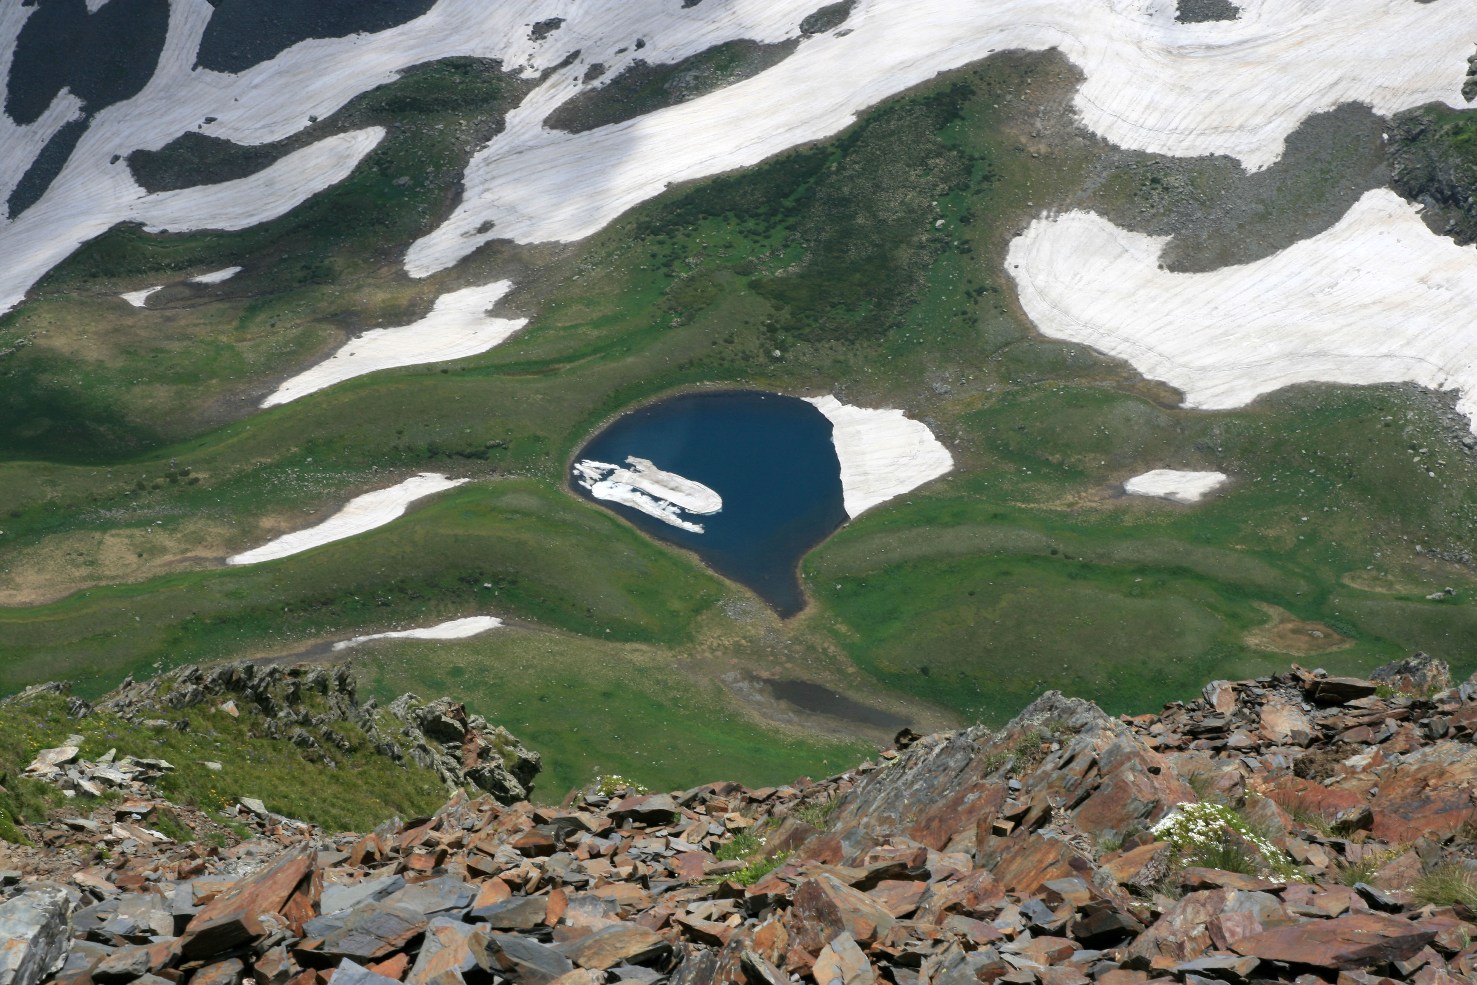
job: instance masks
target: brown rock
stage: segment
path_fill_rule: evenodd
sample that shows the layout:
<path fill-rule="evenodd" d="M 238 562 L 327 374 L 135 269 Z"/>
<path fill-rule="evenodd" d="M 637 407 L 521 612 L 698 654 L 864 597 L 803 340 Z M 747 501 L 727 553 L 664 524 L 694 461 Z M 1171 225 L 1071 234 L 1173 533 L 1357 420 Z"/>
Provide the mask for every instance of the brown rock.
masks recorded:
<path fill-rule="evenodd" d="M 603 970 L 622 963 L 641 964 L 652 963 L 672 950 L 667 941 L 657 934 L 639 925 L 626 923 L 600 929 L 577 941 L 561 945 L 557 948 L 575 964 L 583 968 Z"/>
<path fill-rule="evenodd" d="M 1100 866 L 1119 885 L 1142 891 L 1155 885 L 1168 874 L 1170 860 L 1173 854 L 1173 847 L 1165 842 L 1151 842 L 1109 859 L 1103 861 Z"/>
<path fill-rule="evenodd" d="M 1376 694 L 1377 686 L 1370 681 L 1347 677 L 1329 677 L 1319 679 L 1315 678 L 1308 685 L 1305 692 L 1311 701 L 1322 705 L 1340 705 Z"/>
<path fill-rule="evenodd" d="M 816 985 L 875 985 L 877 978 L 871 963 L 853 938 L 844 933 L 837 936 L 822 949 L 815 962 L 813 972 Z"/>
<path fill-rule="evenodd" d="M 1326 921 L 1310 921 L 1293 926 L 1276 928 L 1235 942 L 1231 947 L 1235 952 L 1265 960 L 1330 969 L 1355 969 L 1409 958 L 1435 939 L 1437 931 L 1423 928 L 1407 920 L 1378 914 L 1367 913 L 1347 915 Z"/>
<path fill-rule="evenodd" d="M 894 918 L 882 905 L 860 892 L 845 885 L 831 875 L 823 874 L 800 885 L 794 895 L 792 907 L 785 921 L 796 946 L 807 954 L 816 955 L 832 940 L 842 933 L 848 934 L 858 942 L 871 942 L 893 925 Z"/>
<path fill-rule="evenodd" d="M 315 853 L 307 847 L 291 851 L 273 865 L 218 896 L 195 916 L 188 925 L 179 945 L 186 960 L 220 954 L 258 938 L 265 932 L 264 916 L 281 914 L 286 909 L 291 910 L 295 919 L 316 908 L 321 879 L 315 868 Z M 292 929 L 301 934 L 301 922 Z M 283 918 L 283 923 L 291 926 L 293 921 Z"/>

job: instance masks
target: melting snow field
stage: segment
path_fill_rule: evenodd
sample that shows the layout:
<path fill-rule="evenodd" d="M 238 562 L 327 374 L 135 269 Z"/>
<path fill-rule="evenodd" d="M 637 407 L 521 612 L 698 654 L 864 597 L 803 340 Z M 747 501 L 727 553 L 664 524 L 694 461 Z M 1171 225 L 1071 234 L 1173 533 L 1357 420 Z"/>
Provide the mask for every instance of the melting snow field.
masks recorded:
<path fill-rule="evenodd" d="M 502 627 L 503 621 L 495 617 L 479 616 L 453 620 L 434 626 L 402 631 L 392 631 L 356 637 L 335 643 L 331 650 L 339 651 L 357 646 L 370 641 L 390 639 L 439 640 L 452 640 L 469 638 Z"/>
<path fill-rule="evenodd" d="M 157 291 L 162 290 L 164 285 L 160 285 L 125 293 L 118 295 L 130 305 L 137 308 L 147 308 L 147 298 Z"/>
<path fill-rule="evenodd" d="M 244 269 L 240 266 L 232 266 L 187 279 L 189 283 L 208 285 L 218 284 L 230 279 Z"/>
<path fill-rule="evenodd" d="M 1125 494 L 1160 498 L 1187 504 L 1198 502 L 1228 481 L 1228 475 L 1220 472 L 1203 472 L 1160 469 L 1141 474 L 1125 481 L 1123 486 Z"/>
<path fill-rule="evenodd" d="M 484 352 L 500 344 L 525 325 L 527 320 L 495 318 L 486 313 L 513 285 L 505 280 L 485 286 L 454 291 L 440 297 L 426 317 L 409 325 L 368 331 L 345 344 L 330 358 L 285 382 L 260 405 L 265 408 L 285 403 L 354 377 L 389 368 L 452 360 Z"/>
<path fill-rule="evenodd" d="M 721 511 L 723 504 L 721 495 L 699 482 L 659 469 L 649 460 L 630 455 L 627 459 L 629 468 L 592 460 L 583 460 L 573 467 L 580 485 L 598 499 L 622 503 L 673 526 L 695 533 L 704 533 L 704 525 L 684 519 L 688 514 L 711 515 Z"/>
<path fill-rule="evenodd" d="M 248 178 L 150 195 L 135 182 L 125 160 L 136 149 L 158 149 L 186 131 L 252 145 L 285 139 L 410 66 L 453 55 L 498 59 L 527 79 L 548 75 L 466 168 L 464 201 L 449 220 L 410 249 L 406 267 L 418 277 L 448 267 L 493 237 L 525 242 L 580 239 L 670 184 L 750 165 L 789 147 L 835 134 L 871 104 L 946 71 L 1009 48 L 1062 50 L 1086 75 L 1074 104 L 1084 125 L 1121 146 L 1176 155 L 1230 154 L 1254 170 L 1275 162 L 1288 135 L 1309 115 L 1355 100 L 1387 113 L 1437 100 L 1457 105 L 1472 40 L 1451 26 L 1477 18 L 1477 0 L 1245 0 L 1235 21 L 1180 24 L 1170 0 L 859 0 L 842 30 L 805 40 L 792 56 L 757 76 L 692 101 L 578 135 L 546 130 L 541 123 L 553 109 L 580 91 L 590 63 L 605 64 L 607 82 L 636 59 L 669 63 L 737 38 L 772 43 L 794 38 L 817 0 L 737 0 L 686 7 L 663 0 L 597 3 L 556 0 L 488 4 L 483 0 L 440 0 L 426 15 L 378 33 L 305 41 L 237 75 L 196 67 L 195 56 L 213 7 L 194 0 L 175 0 L 162 57 L 149 84 L 137 96 L 96 113 L 61 172 L 33 207 L 0 223 L 0 247 L 11 260 L 0 273 L 0 313 L 14 306 L 38 278 L 82 243 L 124 220 L 158 229 L 239 229 L 274 217 L 345 177 L 384 136 L 377 127 L 324 138 Z M 0 113 L 0 195 L 8 196 L 56 131 L 83 114 L 78 98 L 64 89 L 37 121 L 22 126 Z M 5 61 L 34 6 L 0 5 L 0 61 Z M 559 28 L 536 38 L 527 25 L 563 17 Z"/>
<path fill-rule="evenodd" d="M 901 410 L 860 408 L 843 404 L 833 396 L 806 399 L 833 423 L 833 443 L 840 462 L 845 510 L 853 518 L 870 508 L 909 491 L 952 470 L 953 457 L 924 424 L 908 419 Z"/>
<path fill-rule="evenodd" d="M 1159 257 L 1166 240 L 1123 230 L 1100 216 L 1080 211 L 1036 221 L 1010 246 L 1007 263 L 1026 313 L 1044 334 L 1083 343 L 1128 361 L 1142 374 L 1180 388 L 1188 406 L 1210 408 L 1240 407 L 1264 393 L 1299 382 L 1324 381 L 1354 384 L 1407 381 L 1438 389 L 1456 388 L 1463 392 L 1457 408 L 1472 418 L 1477 411 L 1477 252 L 1429 232 L 1414 207 L 1390 190 L 1368 191 L 1334 228 L 1257 262 L 1203 273 L 1175 273 L 1160 268 Z"/>
<path fill-rule="evenodd" d="M 279 537 L 260 547 L 228 558 L 227 563 L 233 565 L 253 564 L 279 559 L 380 527 L 403 515 L 410 504 L 429 495 L 461 485 L 469 480 L 452 480 L 439 473 L 421 473 L 394 486 L 364 494 L 349 501 L 338 513 L 316 526 Z"/>

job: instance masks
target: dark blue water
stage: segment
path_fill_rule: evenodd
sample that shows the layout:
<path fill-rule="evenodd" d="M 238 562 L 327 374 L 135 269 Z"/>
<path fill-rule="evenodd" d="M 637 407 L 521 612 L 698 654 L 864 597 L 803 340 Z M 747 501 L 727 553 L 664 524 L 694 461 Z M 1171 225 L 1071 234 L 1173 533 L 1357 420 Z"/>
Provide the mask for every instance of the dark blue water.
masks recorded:
<path fill-rule="evenodd" d="M 801 557 L 847 520 L 830 421 L 810 404 L 797 398 L 748 391 L 684 394 L 628 413 L 593 438 L 575 457 L 623 465 L 628 455 L 649 459 L 659 468 L 705 484 L 722 495 L 722 512 L 688 518 L 705 526 L 701 535 L 674 527 L 624 505 L 594 499 L 585 488 L 572 484 L 577 493 L 623 516 L 649 535 L 693 551 L 717 572 L 752 589 L 783 616 L 793 615 L 805 606 L 797 572 Z"/>

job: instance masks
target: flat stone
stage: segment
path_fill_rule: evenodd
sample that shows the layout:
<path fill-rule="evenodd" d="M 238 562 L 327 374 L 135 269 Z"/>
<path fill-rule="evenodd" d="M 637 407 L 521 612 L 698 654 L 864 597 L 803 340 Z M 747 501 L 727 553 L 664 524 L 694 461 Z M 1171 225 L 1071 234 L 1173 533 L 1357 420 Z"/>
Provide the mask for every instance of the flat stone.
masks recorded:
<path fill-rule="evenodd" d="M 597 930 L 577 941 L 559 945 L 557 949 L 579 967 L 593 969 L 607 969 L 622 963 L 641 964 L 653 962 L 671 951 L 670 945 L 653 931 L 634 923 L 623 923 Z"/>
<path fill-rule="evenodd" d="M 490 905 L 473 909 L 469 916 L 471 920 L 485 922 L 489 928 L 497 930 L 528 930 L 543 924 L 546 918 L 548 909 L 548 897 L 540 896 L 515 897 Z"/>
<path fill-rule="evenodd" d="M 76 760 L 80 752 L 80 748 L 75 745 L 66 745 L 58 747 L 41 750 L 26 769 L 27 773 L 35 773 L 46 772 Z"/>
<path fill-rule="evenodd" d="M 288 924 L 296 923 L 301 931 L 301 919 L 310 915 L 321 890 L 321 880 L 316 872 L 314 854 L 309 849 L 300 849 L 288 853 L 274 865 L 239 883 L 210 902 L 191 920 L 181 941 L 182 953 L 187 960 L 214 956 L 255 940 L 264 933 L 263 917 L 269 914 L 283 914 Z M 303 911 L 293 915 L 300 917 L 296 922 L 286 911 Z"/>
<path fill-rule="evenodd" d="M 500 975 L 520 985 L 547 985 L 574 970 L 574 965 L 566 956 L 553 948 L 520 936 L 480 930 L 468 940 L 468 945 L 478 965 L 483 969 Z"/>
<path fill-rule="evenodd" d="M 191 985 L 238 985 L 245 976 L 245 966 L 239 959 L 231 958 L 200 968 L 190 977 Z"/>
<path fill-rule="evenodd" d="M 426 928 L 428 921 L 426 915 L 408 907 L 392 906 L 385 903 L 375 903 L 356 909 L 342 927 L 327 936 L 319 949 L 324 954 L 366 961 L 379 960 L 401 949 Z"/>
<path fill-rule="evenodd" d="M 1406 920 L 1379 914 L 1348 914 L 1329 920 L 1315 920 L 1267 931 L 1235 942 L 1231 948 L 1238 953 L 1269 961 L 1279 961 L 1328 969 L 1357 969 L 1409 958 L 1436 938 L 1437 933 Z"/>
<path fill-rule="evenodd" d="M 330 979 L 331 985 L 400 985 L 398 980 L 374 972 L 362 966 L 350 959 L 345 959 L 337 968 Z"/>

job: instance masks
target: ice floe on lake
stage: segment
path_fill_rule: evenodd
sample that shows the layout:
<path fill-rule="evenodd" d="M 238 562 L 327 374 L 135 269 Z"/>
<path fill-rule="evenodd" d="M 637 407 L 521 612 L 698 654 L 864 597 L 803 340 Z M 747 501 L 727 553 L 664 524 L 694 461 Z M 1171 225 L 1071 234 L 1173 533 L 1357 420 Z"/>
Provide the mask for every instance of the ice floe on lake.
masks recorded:
<path fill-rule="evenodd" d="M 478 616 L 453 620 L 433 626 L 408 630 L 384 632 L 356 637 L 335 643 L 331 649 L 338 652 L 370 641 L 390 639 L 437 640 L 452 640 L 469 638 L 503 626 L 502 619 L 487 616 Z"/>
<path fill-rule="evenodd" d="M 579 462 L 573 467 L 578 483 L 598 499 L 621 503 L 673 526 L 695 533 L 704 533 L 704 525 L 686 519 L 688 514 L 709 515 L 721 512 L 723 504 L 720 494 L 703 484 L 657 467 L 649 460 L 630 455 L 626 460 L 629 468 L 588 459 Z"/>
<path fill-rule="evenodd" d="M 872 409 L 847 405 L 830 395 L 806 399 L 832 422 L 834 444 L 840 464 L 845 507 L 848 515 L 854 517 L 872 507 L 909 491 L 953 470 L 952 456 L 925 424 L 907 418 L 903 411 L 894 409 Z"/>
<path fill-rule="evenodd" d="M 1079 211 L 1035 221 L 1010 245 L 1006 268 L 1016 282 L 1022 307 L 1042 334 L 1085 344 L 1129 362 L 1144 376 L 1169 383 L 1184 392 L 1186 406 L 1215 409 L 1237 408 L 1270 391 L 1302 382 L 1365 384 L 1408 381 L 1436 389 L 1459 389 L 1458 409 L 1472 419 L 1477 411 L 1477 251 L 1431 232 L 1420 219 L 1417 208 L 1386 188 L 1368 191 L 1334 227 L 1259 261 L 1201 273 L 1178 273 L 1159 266 L 1165 239 L 1124 230 L 1097 214 Z"/>
<path fill-rule="evenodd" d="M 380 527 L 403 515 L 410 504 L 429 495 L 461 485 L 469 480 L 463 479 L 454 480 L 438 473 L 421 473 L 394 486 L 363 494 L 349 501 L 340 511 L 318 525 L 281 536 L 260 547 L 228 558 L 227 563 L 233 565 L 246 565 L 279 559 Z"/>
<path fill-rule="evenodd" d="M 1127 479 L 1123 485 L 1125 494 L 1160 498 L 1186 504 L 1197 502 L 1229 481 L 1225 473 L 1214 471 L 1187 471 L 1168 469 L 1158 469 Z"/>
<path fill-rule="evenodd" d="M 528 319 L 508 319 L 493 317 L 486 312 L 511 289 L 511 281 L 503 280 L 493 284 L 454 291 L 437 298 L 429 315 L 409 325 L 368 331 L 346 343 L 330 358 L 287 380 L 260 404 L 263 408 L 282 404 L 354 377 L 389 368 L 453 360 L 484 352 L 504 341 L 524 326 Z"/>

